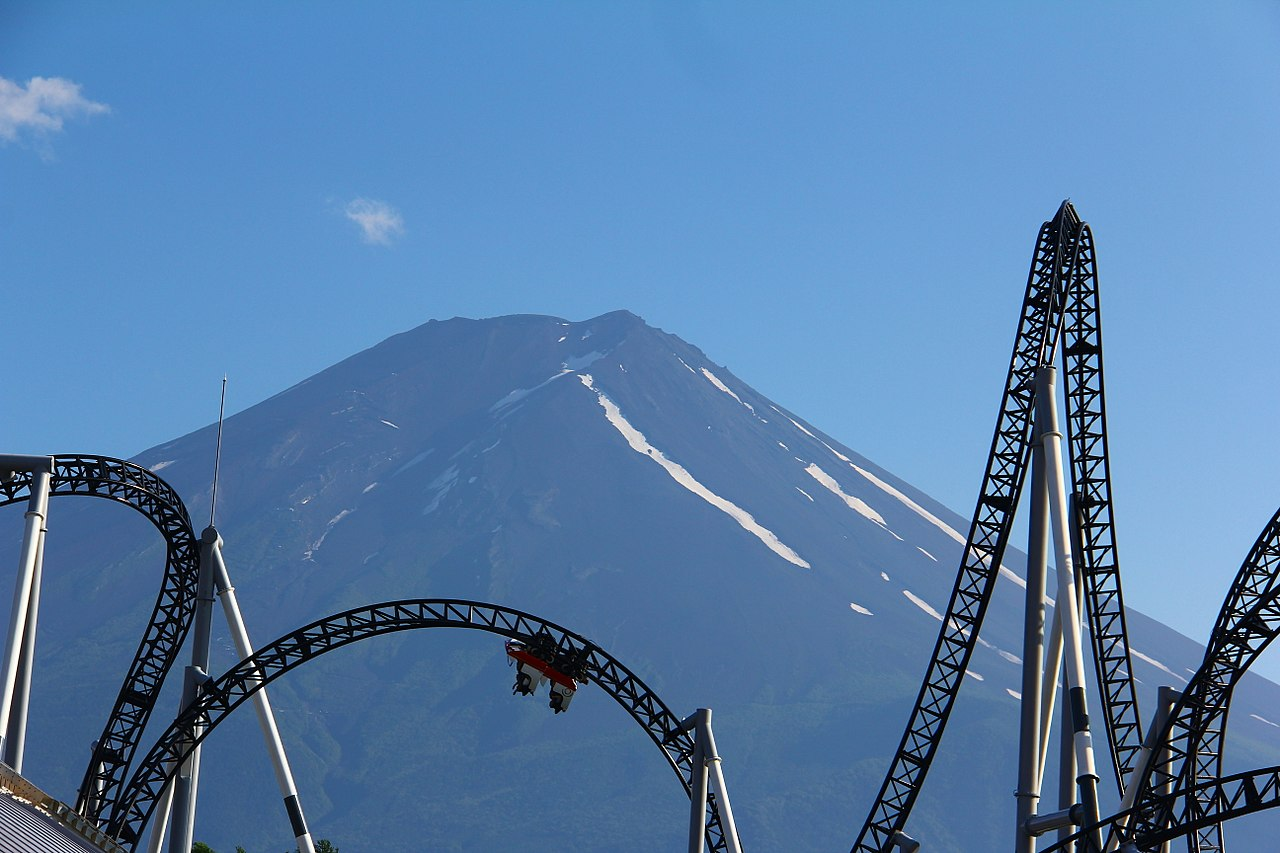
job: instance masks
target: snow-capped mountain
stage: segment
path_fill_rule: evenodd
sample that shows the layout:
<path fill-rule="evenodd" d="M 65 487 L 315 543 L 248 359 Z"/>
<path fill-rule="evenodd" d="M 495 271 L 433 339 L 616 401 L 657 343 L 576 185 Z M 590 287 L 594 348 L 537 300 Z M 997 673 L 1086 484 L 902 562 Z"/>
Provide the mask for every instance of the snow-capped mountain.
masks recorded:
<path fill-rule="evenodd" d="M 678 714 L 710 706 L 742 838 L 752 851 L 848 850 L 880 784 L 932 649 L 968 527 L 966 520 L 759 393 L 696 348 L 625 311 L 582 322 L 533 315 L 427 323 L 361 353 L 226 421 L 217 517 L 230 570 L 254 638 L 261 644 L 304 622 L 359 604 L 427 595 L 487 600 L 531 612 L 590 637 L 642 676 Z M 271 688 L 312 830 L 350 853 L 399 849 L 643 851 L 682 849 L 689 800 L 651 743 L 603 693 L 584 687 L 568 715 L 551 715 L 543 701 L 512 696 L 501 642 L 470 632 L 422 631 L 369 641 L 317 660 Z M 52 509 L 28 770 L 34 781 L 70 800 L 158 587 L 162 545 L 143 521 L 116 507 L 61 500 Z M 988 849 L 1006 843 L 1012 827 L 1021 631 L 1021 556 L 1010 554 L 960 701 L 910 827 L 931 851 Z M 244 712 L 215 732 L 205 753 L 197 836 L 219 850 L 279 851 L 292 839 L 251 714 Z M 198 520 L 208 518 L 215 431 L 210 427 L 140 454 L 136 460 L 172 482 Z M 1239 693 L 1232 737 L 1235 766 L 1280 763 L 1276 686 L 1253 678 Z M 1180 685 L 1200 662 L 1196 644 L 1135 613 L 1129 622 L 1145 699 L 1161 684 Z M 227 630 L 217 623 L 215 671 L 234 662 Z"/>

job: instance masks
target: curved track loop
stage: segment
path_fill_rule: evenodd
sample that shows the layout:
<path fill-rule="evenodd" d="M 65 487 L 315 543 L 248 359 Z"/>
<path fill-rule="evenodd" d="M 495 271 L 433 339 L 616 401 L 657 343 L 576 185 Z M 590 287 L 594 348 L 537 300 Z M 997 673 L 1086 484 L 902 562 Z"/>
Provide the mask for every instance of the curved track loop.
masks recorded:
<path fill-rule="evenodd" d="M 1153 801 L 1159 820 L 1150 827 L 1125 830 L 1124 826 L 1133 821 L 1138 812 L 1138 808 L 1118 813 L 1095 825 L 1086 827 L 1040 851 L 1040 853 L 1064 853 L 1093 833 L 1105 834 L 1108 849 L 1118 849 L 1123 853 L 1133 850 L 1149 853 L 1160 850 L 1163 843 L 1239 817 L 1280 806 L 1280 765 L 1238 773 L 1206 782 L 1189 789 L 1176 790 Z M 1119 846 L 1126 843 L 1134 845 L 1130 848 Z"/>
<path fill-rule="evenodd" d="M 1142 733 L 1133 681 L 1118 560 L 1115 543 L 1107 446 L 1101 322 L 1095 251 L 1090 227 L 1082 222 L 1077 253 L 1067 294 L 1063 339 L 1068 436 L 1080 537 L 1078 573 L 1082 576 L 1085 607 L 1090 623 L 1093 655 L 1105 714 L 1106 734 L 1119 792 L 1125 791 L 1141 748 Z"/>
<path fill-rule="evenodd" d="M 570 655 L 585 652 L 589 678 L 617 701 L 644 728 L 689 792 L 694 739 L 681 728 L 681 721 L 643 682 L 605 651 L 567 629 L 523 612 L 488 603 L 462 600 L 418 599 L 383 603 L 353 609 L 311 623 L 270 643 L 217 679 L 206 684 L 197 702 L 165 731 L 138 766 L 106 823 L 106 831 L 133 850 L 172 771 L 219 723 L 257 691 L 290 670 L 329 651 L 370 637 L 407 630 L 446 627 L 475 629 L 526 641 L 539 634 L 550 634 L 559 649 Z M 709 849 L 722 851 L 726 849 L 714 796 L 709 801 L 706 825 Z M 189 734 L 196 723 L 205 728 L 193 741 Z"/>
<path fill-rule="evenodd" d="M 153 472 L 132 463 L 108 457 L 81 455 L 60 455 L 55 458 L 50 496 L 80 495 L 104 498 L 128 505 L 149 519 L 166 541 L 166 565 L 161 589 L 146 629 L 89 764 L 78 795 L 76 810 L 95 823 L 118 793 L 139 738 L 151 714 L 163 680 L 171 668 L 191 623 L 198 571 L 199 547 L 185 507 L 175 491 Z M 29 497 L 32 481 L 31 475 L 20 472 L 7 482 L 0 482 L 0 507 Z"/>
<path fill-rule="evenodd" d="M 1172 711 L 1159 741 L 1167 745 L 1169 762 L 1138 780 L 1135 833 L 1152 835 L 1166 815 L 1158 806 L 1162 799 L 1158 792 L 1169 786 L 1196 792 L 1197 801 L 1184 806 L 1192 817 L 1212 811 L 1215 790 L 1208 786 L 1221 775 L 1221 754 L 1232 693 L 1237 683 L 1260 653 L 1280 634 L 1280 511 L 1276 513 L 1260 535 L 1238 573 L 1217 620 L 1203 662 Z M 1190 849 L 1202 853 L 1224 849 L 1220 822 L 1198 820 Z"/>
<path fill-rule="evenodd" d="M 853 853 L 880 853 L 888 848 L 895 833 L 903 828 L 934 755 L 977 640 L 1008 540 L 1027 465 L 1036 372 L 1053 357 L 1062 318 L 1064 281 L 1070 277 L 1081 223 L 1072 206 L 1065 201 L 1053 220 L 1041 226 L 1031 266 L 1005 389 L 987 466 L 959 570 L 934 651 L 900 746 L 874 805 L 854 845 Z"/>

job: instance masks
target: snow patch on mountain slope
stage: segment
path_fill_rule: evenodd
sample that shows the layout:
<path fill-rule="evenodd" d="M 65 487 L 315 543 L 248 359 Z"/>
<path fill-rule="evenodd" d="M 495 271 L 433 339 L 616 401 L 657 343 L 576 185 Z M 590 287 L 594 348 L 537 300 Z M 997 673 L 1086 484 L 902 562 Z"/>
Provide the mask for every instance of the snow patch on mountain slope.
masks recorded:
<path fill-rule="evenodd" d="M 572 357 L 562 362 L 562 368 L 568 371 L 572 372 L 580 370 L 590 366 L 600 359 L 605 357 L 608 353 L 594 350 L 584 355 Z"/>
<path fill-rule="evenodd" d="M 941 622 L 943 618 L 941 613 L 915 594 L 908 590 L 904 589 L 903 593 L 905 597 L 923 611 Z"/>
<path fill-rule="evenodd" d="M 922 554 L 935 562 L 939 562 L 936 557 L 926 550 L 917 546 L 917 550 L 921 552 Z"/>
<path fill-rule="evenodd" d="M 850 461 L 848 465 L 874 485 L 897 499 L 923 519 L 963 546 L 966 544 L 966 538 L 952 527 L 929 512 L 902 492 L 873 474 Z M 1025 580 L 1002 564 L 999 569 L 1001 575 L 1023 589 L 1027 588 Z"/>
<path fill-rule="evenodd" d="M 710 371 L 705 368 L 701 368 L 702 374 L 717 388 L 729 396 L 750 411 L 751 415 L 757 415 L 754 407 L 744 401 L 732 390 Z"/>
<path fill-rule="evenodd" d="M 488 411 L 492 414 L 502 412 L 539 390 L 562 377 L 588 367 L 609 353 L 594 350 L 583 355 L 570 357 L 561 362 L 561 370 L 531 388 L 522 388 L 513 390 L 492 405 Z"/>
<path fill-rule="evenodd" d="M 874 615 L 872 611 L 860 605 L 851 602 L 849 606 L 855 612 L 869 616 Z"/>
<path fill-rule="evenodd" d="M 160 471 L 172 465 L 177 460 L 166 460 L 150 466 L 149 470 L 155 473 Z"/>
<path fill-rule="evenodd" d="M 871 507 L 858 498 L 844 492 L 838 483 L 826 472 L 814 463 L 810 463 L 805 470 L 812 478 L 829 491 L 841 499 L 848 507 L 888 532 L 892 533 L 887 526 L 883 517 Z"/>
<path fill-rule="evenodd" d="M 533 393 L 565 375 L 573 371 L 565 366 L 560 371 L 537 385 L 530 388 L 516 389 L 510 392 L 491 406 L 489 410 L 490 414 L 497 413 L 514 405 Z"/>
<path fill-rule="evenodd" d="M 344 509 L 328 521 L 324 530 L 321 535 L 303 554 L 304 560 L 311 561 L 315 552 L 320 549 L 333 527 L 354 511 L 350 509 Z"/>
<path fill-rule="evenodd" d="M 693 477 L 686 469 L 669 459 L 659 450 L 650 444 L 643 434 L 627 421 L 614 401 L 594 386 L 593 377 L 589 374 L 580 374 L 578 378 L 584 386 L 593 391 L 609 422 L 626 440 L 630 447 L 658 464 L 680 485 L 731 517 L 745 530 L 755 536 L 769 549 L 794 565 L 808 569 L 811 565 L 790 548 L 780 541 L 776 534 L 759 524 L 750 513 L 711 491 Z"/>
<path fill-rule="evenodd" d="M 1153 666 L 1185 683 L 1188 681 L 1173 671 L 1163 663 L 1130 647 L 1129 651 L 1131 655 Z"/>

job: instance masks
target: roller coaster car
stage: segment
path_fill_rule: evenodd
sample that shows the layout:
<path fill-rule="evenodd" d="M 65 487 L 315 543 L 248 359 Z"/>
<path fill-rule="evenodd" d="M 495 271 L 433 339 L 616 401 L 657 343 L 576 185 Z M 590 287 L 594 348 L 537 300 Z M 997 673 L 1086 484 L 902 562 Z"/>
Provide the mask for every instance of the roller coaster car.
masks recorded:
<path fill-rule="evenodd" d="M 534 694 L 542 683 L 550 682 L 550 706 L 556 714 L 567 710 L 577 688 L 574 679 L 557 669 L 548 662 L 532 652 L 525 643 L 513 640 L 506 643 L 506 651 L 509 659 L 516 667 L 516 678 L 512 694 L 527 695 Z"/>

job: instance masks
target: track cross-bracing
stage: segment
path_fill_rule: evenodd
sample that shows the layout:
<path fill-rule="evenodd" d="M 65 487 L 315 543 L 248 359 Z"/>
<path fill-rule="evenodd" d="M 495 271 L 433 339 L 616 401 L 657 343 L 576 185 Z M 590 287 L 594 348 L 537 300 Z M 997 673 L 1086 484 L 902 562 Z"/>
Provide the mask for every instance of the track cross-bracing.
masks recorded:
<path fill-rule="evenodd" d="M 462 600 L 414 599 L 358 607 L 314 622 L 277 639 L 202 688 L 198 698 L 161 736 L 141 761 L 105 823 L 107 833 L 134 850 L 167 781 L 190 753 L 223 719 L 267 684 L 294 668 L 325 653 L 370 637 L 407 630 L 445 627 L 475 629 L 527 642 L 536 637 L 550 637 L 555 647 L 568 658 L 585 657 L 588 678 L 616 700 L 646 731 L 690 794 L 694 740 L 681 721 L 636 675 L 598 646 L 563 627 L 516 610 L 489 603 Z M 715 797 L 709 795 L 706 822 L 708 850 L 727 850 Z M 203 730 L 193 739 L 191 733 L 198 726 Z"/>
<path fill-rule="evenodd" d="M 78 794 L 76 811 L 95 822 L 116 797 L 140 737 L 154 707 L 162 682 L 174 663 L 192 620 L 199 564 L 199 546 L 186 509 L 176 492 L 161 477 L 133 463 L 104 456 L 78 455 L 56 455 L 50 483 L 50 496 L 78 495 L 102 498 L 128 505 L 152 522 L 166 542 L 166 564 L 159 596 L 102 734 L 98 739 Z M 34 480 L 29 472 L 15 472 L 12 478 L 0 481 L 0 507 L 28 498 Z"/>
<path fill-rule="evenodd" d="M 904 735 L 873 807 L 853 847 L 853 853 L 884 853 L 902 831 L 937 749 L 973 651 L 1000 570 L 1028 466 L 1037 375 L 1042 367 L 1053 366 L 1062 337 L 1072 479 L 1082 534 L 1080 566 L 1113 768 L 1122 789 L 1132 772 L 1142 740 L 1132 680 L 1112 516 L 1103 392 L 1102 350 L 1095 255 L 1091 231 L 1067 200 L 1040 230 L 1031 265 L 1010 364 L 988 461 L 956 580 L 934 650 Z"/>

